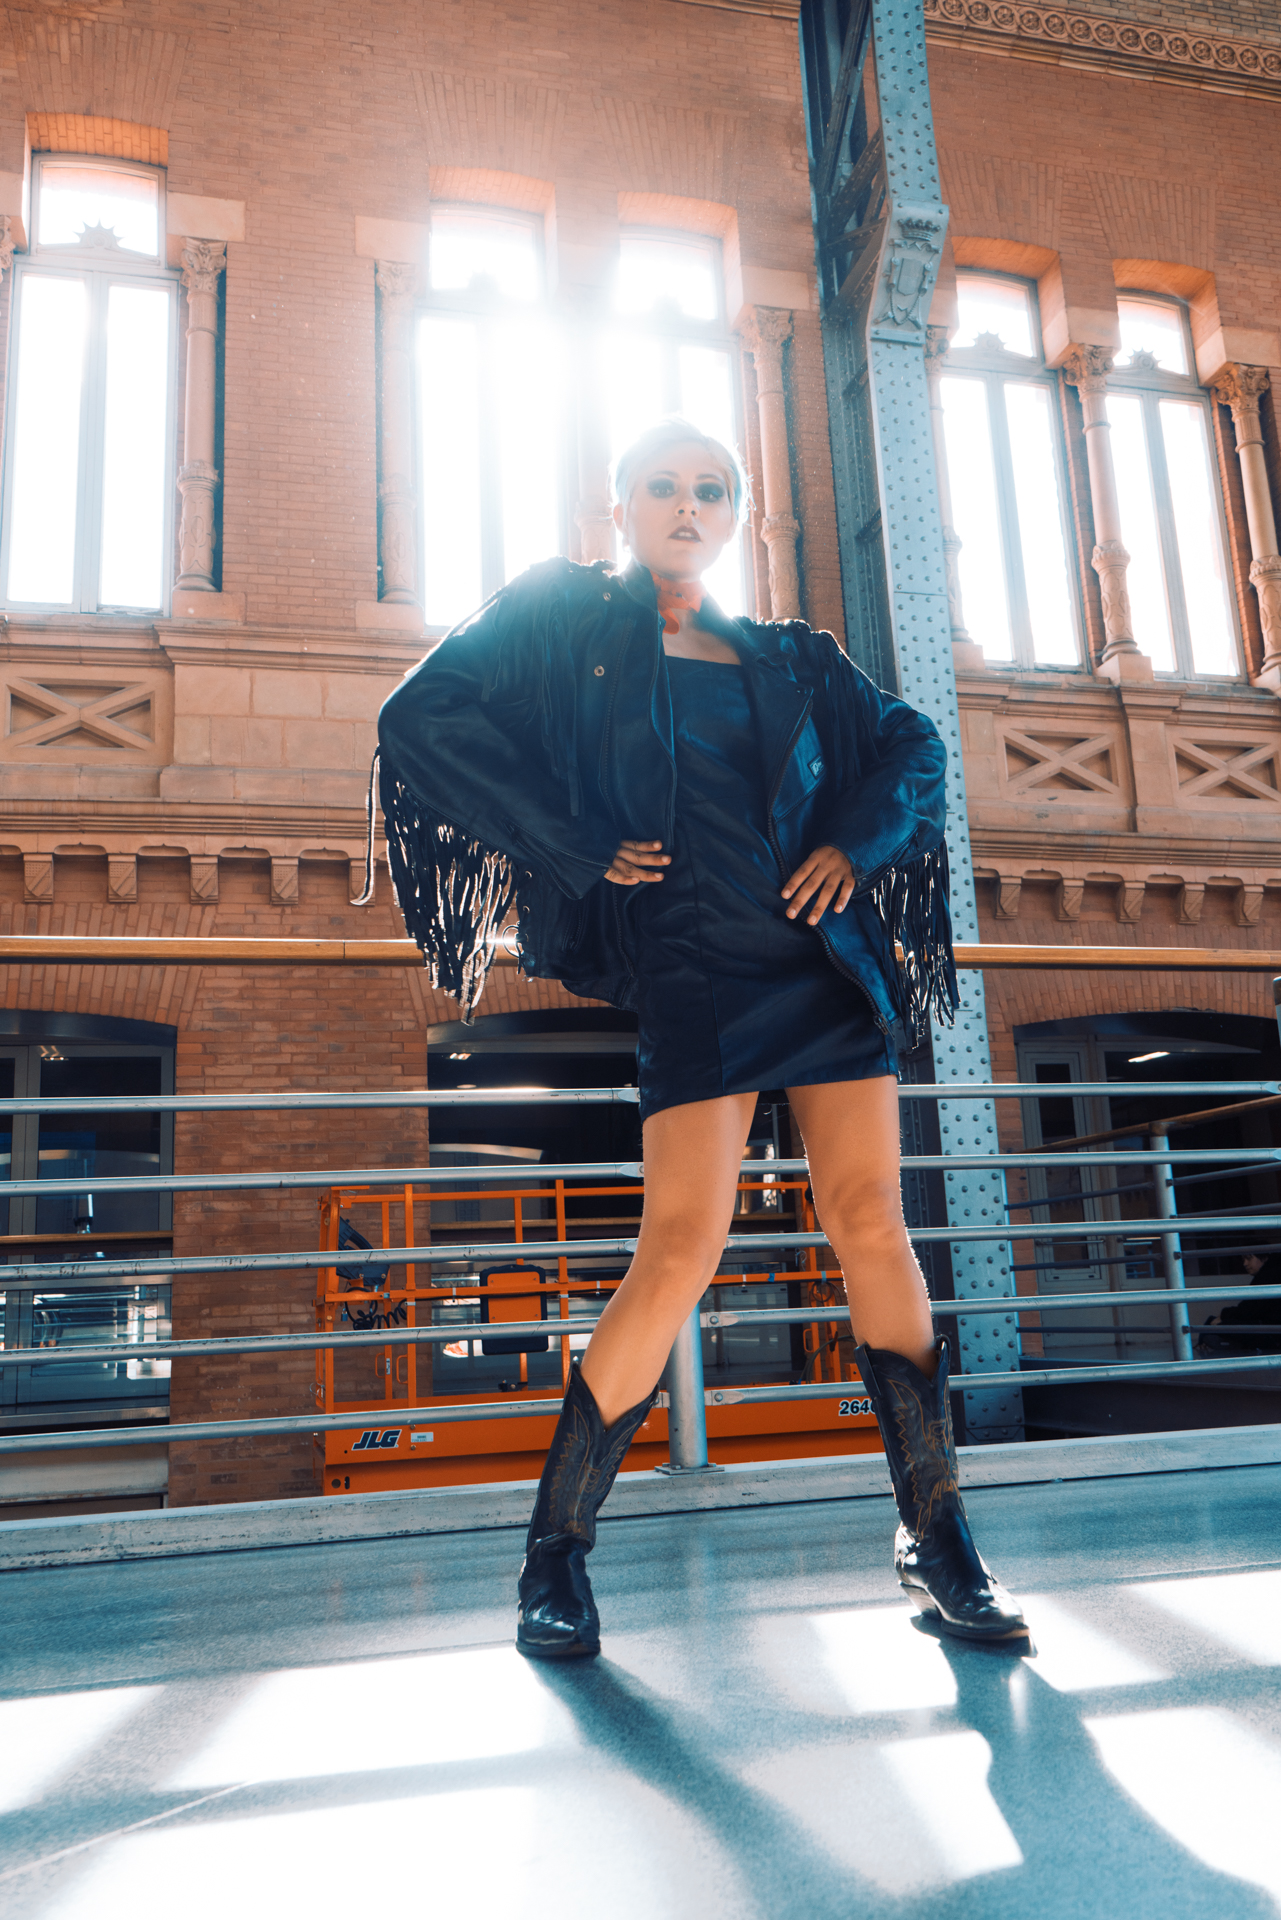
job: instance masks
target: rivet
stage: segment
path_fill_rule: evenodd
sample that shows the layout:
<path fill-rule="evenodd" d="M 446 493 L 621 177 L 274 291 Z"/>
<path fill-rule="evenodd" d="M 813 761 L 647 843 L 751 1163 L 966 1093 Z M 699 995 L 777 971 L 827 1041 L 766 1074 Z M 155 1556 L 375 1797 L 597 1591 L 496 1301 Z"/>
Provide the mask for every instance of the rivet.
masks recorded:
<path fill-rule="evenodd" d="M 610 601 L 612 595 L 607 591 L 603 593 L 603 597 L 604 601 Z"/>
<path fill-rule="evenodd" d="M 604 677 L 605 669 L 603 665 L 597 665 L 594 669 L 594 673 L 596 677 Z"/>

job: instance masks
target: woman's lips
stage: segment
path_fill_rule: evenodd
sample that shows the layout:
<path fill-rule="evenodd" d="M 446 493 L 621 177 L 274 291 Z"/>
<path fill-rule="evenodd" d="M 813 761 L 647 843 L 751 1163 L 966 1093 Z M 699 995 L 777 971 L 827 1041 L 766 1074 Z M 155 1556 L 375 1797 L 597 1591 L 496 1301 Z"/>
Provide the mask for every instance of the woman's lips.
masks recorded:
<path fill-rule="evenodd" d="M 701 536 L 696 529 L 688 527 L 680 527 L 673 531 L 669 538 L 676 540 L 685 540 L 701 543 Z"/>

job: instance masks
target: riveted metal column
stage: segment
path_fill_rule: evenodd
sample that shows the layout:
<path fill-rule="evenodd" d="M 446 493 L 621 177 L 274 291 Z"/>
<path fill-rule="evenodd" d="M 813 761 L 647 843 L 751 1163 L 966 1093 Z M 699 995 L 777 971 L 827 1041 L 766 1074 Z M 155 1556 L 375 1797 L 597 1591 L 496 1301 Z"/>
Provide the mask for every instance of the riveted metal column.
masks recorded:
<path fill-rule="evenodd" d="M 948 597 L 925 356 L 929 307 L 946 229 L 932 125 L 921 0 L 869 0 L 868 9 L 853 8 L 836 72 L 832 70 L 830 0 L 804 0 L 802 27 L 818 220 L 819 264 L 850 650 L 869 673 L 935 720 L 948 750 L 948 838 L 954 930 L 960 942 L 979 939 Z M 958 1370 L 970 1373 L 1018 1368 L 1019 1344 L 1015 1313 L 965 1317 L 961 1302 L 1015 1293 L 1007 1243 L 953 1243 L 951 1258 L 960 1347 Z M 954 1028 L 932 1027 L 934 1075 L 939 1082 L 990 1080 L 991 1072 L 982 975 L 961 973 L 962 1004 Z M 944 1173 L 947 1221 L 973 1226 L 1006 1218 L 1005 1175 L 995 1170 Z M 938 1102 L 941 1149 L 959 1155 L 996 1153 L 998 1142 L 993 1102 Z M 1022 1438 L 1022 1398 L 1017 1386 L 965 1391 L 966 1438 L 993 1441 Z M 869 22 L 875 86 L 859 79 Z"/>

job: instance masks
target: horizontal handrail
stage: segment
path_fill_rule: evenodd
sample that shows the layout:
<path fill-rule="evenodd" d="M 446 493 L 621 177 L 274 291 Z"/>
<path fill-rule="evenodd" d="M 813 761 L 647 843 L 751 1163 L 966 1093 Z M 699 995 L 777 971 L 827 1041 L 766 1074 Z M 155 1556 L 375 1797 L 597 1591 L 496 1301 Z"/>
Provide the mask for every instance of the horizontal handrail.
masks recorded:
<path fill-rule="evenodd" d="M 254 1172 L 0 1180 L 0 1200 L 22 1197 L 50 1197 L 91 1191 L 95 1195 L 264 1189 L 441 1186 L 452 1188 L 498 1185 L 517 1189 L 530 1200 L 554 1198 L 553 1193 L 540 1191 L 540 1183 L 587 1180 L 643 1180 L 643 1162 L 532 1164 L 526 1175 L 510 1162 L 472 1167 L 407 1167 L 332 1170 L 277 1170 Z M 1281 1147 L 1128 1151 L 1065 1156 L 1057 1152 L 902 1156 L 902 1171 L 945 1170 L 1061 1170 L 1067 1165 L 1147 1166 L 1174 1163 L 1211 1164 L 1221 1160 L 1248 1173 L 1281 1162 Z M 804 1158 L 742 1161 L 741 1178 L 753 1182 L 780 1176 L 808 1176 L 809 1164 Z M 1067 1195 L 1060 1198 L 1012 1203 L 1020 1207 L 1051 1206 L 1090 1195 Z"/>
<path fill-rule="evenodd" d="M 426 1247 L 304 1250 L 249 1255 L 177 1256 L 115 1261 L 60 1261 L 0 1267 L 0 1278 L 8 1285 L 44 1285 L 77 1277 L 161 1279 L 188 1273 L 212 1274 L 380 1265 L 413 1266 L 467 1261 L 479 1264 L 634 1253 L 637 1242 L 634 1236 L 560 1241 L 531 1238 L 519 1242 L 447 1244 Z M 951 1243 L 1040 1239 L 1154 1239 L 1172 1230 L 1169 1217 L 1116 1222 L 1010 1223 L 907 1228 L 912 1241 Z M 825 1233 L 760 1233 L 727 1236 L 724 1251 L 821 1247 L 829 1244 Z M 1216 1217 L 1199 1232 L 1249 1231 L 1281 1225 L 1281 1211 L 1274 1216 Z M 1196 1215 L 1179 1215 L 1174 1229 L 1194 1237 L 1198 1232 Z"/>
<path fill-rule="evenodd" d="M 557 1341 L 591 1334 L 594 1318 L 572 1314 L 566 1318 L 494 1323 L 471 1321 L 428 1327 L 395 1327 L 315 1333 L 27 1348 L 0 1350 L 0 1369 L 37 1364 L 95 1365 L 136 1359 L 165 1360 L 257 1353 L 441 1345 L 464 1341 L 542 1337 Z M 1281 1285 L 1252 1287 L 1245 1280 L 1221 1287 L 1180 1289 L 1176 1297 L 1168 1289 L 1011 1296 L 984 1300 L 942 1300 L 930 1302 L 933 1318 L 1077 1310 L 1094 1305 L 1121 1306 L 1170 1305 L 1172 1301 L 1239 1301 L 1247 1292 L 1252 1299 L 1281 1298 Z M 799 1325 L 843 1321 L 849 1311 L 845 1302 L 825 1302 L 802 1307 L 704 1310 L 699 1323 L 711 1332 L 738 1326 Z M 738 1284 L 739 1276 L 732 1275 L 712 1283 L 726 1288 Z M 801 1273 L 791 1277 L 803 1284 L 812 1277 Z M 555 1284 L 544 1291 L 554 1298 Z"/>
<path fill-rule="evenodd" d="M 639 1095 L 636 1085 L 597 1089 L 525 1087 L 445 1089 L 414 1088 L 354 1091 L 187 1094 L 48 1098 L 0 1097 L 0 1114 L 238 1112 L 450 1106 L 563 1103 L 576 1104 L 638 1103 Z M 1124 1082 L 1025 1083 L 959 1082 L 900 1084 L 899 1099 L 952 1101 L 973 1099 L 1061 1097 L 1066 1085 L 1072 1097 L 1169 1095 L 1281 1095 L 1281 1081 L 1230 1081 L 1190 1082 Z M 1137 1135 L 1149 1130 L 1145 1121 L 1128 1130 Z"/>
<path fill-rule="evenodd" d="M 424 957 L 411 940 L 374 940 L 52 935 L 39 933 L 0 936 L 0 963 L 15 965 L 177 965 L 325 967 L 422 967 Z M 961 942 L 954 949 L 957 967 L 967 970 L 1049 969 L 1267 972 L 1281 975 L 1281 952 L 1183 947 L 1015 945 Z M 518 957 L 499 945 L 491 963 L 500 967 L 516 967 Z"/>
<path fill-rule="evenodd" d="M 275 1433 L 316 1433 L 401 1428 L 419 1423 L 435 1426 L 490 1419 L 553 1418 L 559 1412 L 560 1396 L 550 1394 L 540 1399 L 410 1407 L 392 1402 L 345 1413 L 170 1424 L 0 1436 L 0 1456 L 39 1448 L 41 1452 L 130 1445 L 167 1445 L 200 1440 L 230 1441 L 243 1437 Z M 1127 1363 L 954 1375 L 948 1381 L 950 1392 L 962 1392 L 1001 1386 L 1056 1385 L 1112 1379 L 1137 1379 L 1268 1370 L 1281 1367 L 1281 1354 L 1178 1362 Z M 793 1386 L 704 1389 L 704 1404 L 712 1407 L 790 1401 L 855 1398 L 865 1391 L 860 1380 Z"/>

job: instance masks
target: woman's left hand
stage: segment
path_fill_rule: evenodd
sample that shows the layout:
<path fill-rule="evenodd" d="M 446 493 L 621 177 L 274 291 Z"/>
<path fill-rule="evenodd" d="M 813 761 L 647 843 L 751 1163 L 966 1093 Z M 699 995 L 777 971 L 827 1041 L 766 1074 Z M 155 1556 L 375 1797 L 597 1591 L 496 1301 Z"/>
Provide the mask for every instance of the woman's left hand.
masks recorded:
<path fill-rule="evenodd" d="M 787 911 L 787 918 L 795 919 L 807 902 L 812 902 L 806 924 L 816 925 L 829 905 L 835 900 L 835 912 L 842 913 L 853 895 L 857 877 L 847 856 L 836 847 L 824 845 L 815 849 L 790 877 L 782 891 L 782 897 L 792 902 Z"/>

